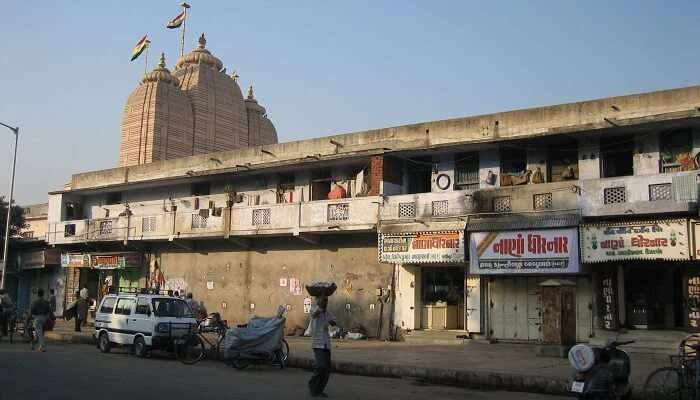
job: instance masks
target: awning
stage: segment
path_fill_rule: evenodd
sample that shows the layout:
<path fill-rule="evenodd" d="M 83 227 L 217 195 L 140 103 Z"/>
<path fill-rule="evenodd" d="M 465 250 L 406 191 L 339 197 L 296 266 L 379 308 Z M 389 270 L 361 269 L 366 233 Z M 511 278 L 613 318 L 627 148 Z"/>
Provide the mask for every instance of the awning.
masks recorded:
<path fill-rule="evenodd" d="M 472 216 L 467 220 L 466 231 L 504 231 L 534 229 L 573 227 L 579 225 L 581 217 L 579 213 L 566 213 L 545 212 L 534 214 L 512 214 L 485 216 Z"/>
<path fill-rule="evenodd" d="M 465 222 L 461 220 L 445 220 L 417 221 L 413 220 L 401 221 L 383 222 L 379 225 L 378 232 L 381 234 L 393 234 L 402 233 L 425 232 L 459 231 L 465 230 Z"/>

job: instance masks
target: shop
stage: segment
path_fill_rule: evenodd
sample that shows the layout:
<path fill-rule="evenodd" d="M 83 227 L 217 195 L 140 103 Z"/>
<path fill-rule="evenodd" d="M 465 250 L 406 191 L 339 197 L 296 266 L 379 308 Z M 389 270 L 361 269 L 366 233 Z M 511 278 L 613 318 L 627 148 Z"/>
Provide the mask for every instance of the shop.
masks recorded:
<path fill-rule="evenodd" d="M 387 232 L 379 234 L 379 262 L 394 264 L 396 295 L 395 324 L 403 330 L 465 330 L 465 281 L 466 273 L 463 223 L 460 224 L 448 224 L 452 228 L 459 226 L 460 230 L 444 230 Z"/>
<path fill-rule="evenodd" d="M 61 264 L 65 271 L 65 303 L 69 304 L 76 299 L 75 293 L 83 287 L 87 287 L 89 298 L 96 303 L 106 294 L 114 292 L 134 292 L 141 286 L 145 287 L 145 285 L 139 285 L 143 263 L 142 253 L 130 252 L 122 253 L 67 253 L 61 254 Z"/>
<path fill-rule="evenodd" d="M 570 341 L 588 341 L 592 333 L 592 323 L 590 278 L 582 271 L 579 259 L 577 216 L 571 216 L 563 219 L 535 218 L 527 220 L 512 215 L 510 224 L 508 218 L 500 217 L 470 223 L 469 276 L 479 276 L 484 294 L 484 304 L 488 304 L 483 322 L 485 334 L 489 339 L 531 342 L 547 342 L 547 332 L 566 326 L 570 331 Z M 490 231 L 490 227 L 497 229 L 504 226 L 520 227 L 524 229 Z M 562 223 L 563 226 L 547 228 L 549 221 Z"/>
<path fill-rule="evenodd" d="M 596 307 L 596 327 L 603 330 L 614 331 L 622 329 L 647 330 L 692 330 L 694 316 L 689 300 L 695 290 L 695 282 L 700 280 L 700 275 L 691 261 L 691 254 L 695 254 L 689 221 L 685 219 L 662 219 L 658 220 L 585 224 L 581 226 L 581 243 L 582 261 L 592 266 Z"/>
<path fill-rule="evenodd" d="M 54 290 L 57 301 L 57 314 L 62 315 L 62 301 L 64 294 L 64 282 L 60 265 L 60 254 L 56 249 L 33 248 L 24 248 L 13 254 L 13 263 L 14 267 L 12 273 L 13 279 L 11 292 L 17 307 L 21 310 L 29 310 L 32 301 L 37 297 L 38 289 L 43 289 L 46 294 L 45 298 L 49 298 L 50 290 Z"/>

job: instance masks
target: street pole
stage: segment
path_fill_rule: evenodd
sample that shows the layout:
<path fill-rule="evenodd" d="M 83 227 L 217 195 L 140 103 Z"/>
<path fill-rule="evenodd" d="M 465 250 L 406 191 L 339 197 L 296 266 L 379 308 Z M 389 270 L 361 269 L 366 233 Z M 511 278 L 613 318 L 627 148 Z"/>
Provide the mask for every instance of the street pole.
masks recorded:
<path fill-rule="evenodd" d="M 5 283 L 5 278 L 8 259 L 9 239 L 12 204 L 13 200 L 13 194 L 15 174 L 16 159 L 18 142 L 19 127 L 13 127 L 0 122 L 1 125 L 11 130 L 15 136 L 15 142 L 13 162 L 10 191 L 7 214 L 3 256 L 3 263 L 0 278 L 0 289 L 4 289 Z"/>

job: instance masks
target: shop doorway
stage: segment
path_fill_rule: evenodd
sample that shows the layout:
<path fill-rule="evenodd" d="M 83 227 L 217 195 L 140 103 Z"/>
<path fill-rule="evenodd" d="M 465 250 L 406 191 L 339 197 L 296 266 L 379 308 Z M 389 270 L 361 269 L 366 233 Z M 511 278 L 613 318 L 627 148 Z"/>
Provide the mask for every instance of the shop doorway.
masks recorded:
<path fill-rule="evenodd" d="M 464 330 L 464 305 L 465 267 L 421 267 L 421 287 L 419 288 L 421 295 L 420 299 L 421 303 L 421 329 L 442 330 Z"/>
<path fill-rule="evenodd" d="M 672 268 L 668 264 L 662 265 L 655 263 L 648 265 L 624 266 L 624 291 L 626 324 L 627 328 L 648 330 L 667 329 L 684 329 L 683 282 L 683 272 L 681 268 Z"/>

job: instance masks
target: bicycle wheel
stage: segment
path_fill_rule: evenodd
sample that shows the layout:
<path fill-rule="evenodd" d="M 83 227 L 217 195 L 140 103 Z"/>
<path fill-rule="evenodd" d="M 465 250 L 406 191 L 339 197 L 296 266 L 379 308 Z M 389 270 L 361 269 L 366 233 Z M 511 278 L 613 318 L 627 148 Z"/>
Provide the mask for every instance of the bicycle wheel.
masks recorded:
<path fill-rule="evenodd" d="M 176 358 L 184 364 L 189 365 L 195 364 L 203 358 L 204 352 L 204 344 L 201 338 L 197 335 L 193 335 L 183 340 L 183 342 L 176 345 Z"/>
<path fill-rule="evenodd" d="M 644 385 L 645 398 L 649 399 L 688 400 L 687 392 L 683 386 L 682 377 L 677 369 L 673 367 L 662 367 L 652 372 L 647 378 Z"/>
<path fill-rule="evenodd" d="M 282 341 L 282 345 L 280 350 L 282 362 L 286 362 L 289 356 L 290 350 L 289 351 L 289 346 L 286 340 L 284 338 Z"/>

